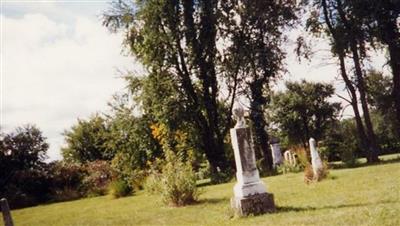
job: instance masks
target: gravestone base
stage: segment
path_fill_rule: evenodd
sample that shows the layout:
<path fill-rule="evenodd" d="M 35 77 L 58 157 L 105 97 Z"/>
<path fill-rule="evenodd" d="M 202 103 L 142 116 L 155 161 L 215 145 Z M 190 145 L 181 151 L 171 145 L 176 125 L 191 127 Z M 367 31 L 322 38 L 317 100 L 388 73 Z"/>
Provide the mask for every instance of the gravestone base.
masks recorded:
<path fill-rule="evenodd" d="M 276 209 L 274 201 L 274 197 L 273 194 L 269 193 L 262 193 L 260 194 L 256 194 L 241 198 L 237 197 L 235 197 L 231 198 L 231 206 L 235 211 L 238 215 L 243 216 L 253 215 L 257 215 L 265 213 L 274 212 Z"/>

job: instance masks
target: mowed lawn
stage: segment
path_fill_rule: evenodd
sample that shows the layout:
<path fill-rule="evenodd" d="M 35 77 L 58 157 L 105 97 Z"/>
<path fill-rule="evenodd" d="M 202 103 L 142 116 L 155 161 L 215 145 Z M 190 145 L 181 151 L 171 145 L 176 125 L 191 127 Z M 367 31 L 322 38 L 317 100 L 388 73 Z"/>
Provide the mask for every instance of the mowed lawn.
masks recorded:
<path fill-rule="evenodd" d="M 341 169 L 331 170 L 329 178 L 321 182 L 307 185 L 303 181 L 303 173 L 281 175 L 263 178 L 269 192 L 274 194 L 278 209 L 276 213 L 252 217 L 238 218 L 232 216 L 232 212 L 229 207 L 234 183 L 202 187 L 199 204 L 178 208 L 167 207 L 162 204 L 157 196 L 150 196 L 143 192 L 138 192 L 134 196 L 118 199 L 113 199 L 107 196 L 39 206 L 12 211 L 15 226 L 68 225 L 75 225 L 80 226 L 89 225 L 93 226 L 110 225 L 275 225 L 396 225 L 400 225 L 400 162 L 389 163 L 349 169 Z"/>

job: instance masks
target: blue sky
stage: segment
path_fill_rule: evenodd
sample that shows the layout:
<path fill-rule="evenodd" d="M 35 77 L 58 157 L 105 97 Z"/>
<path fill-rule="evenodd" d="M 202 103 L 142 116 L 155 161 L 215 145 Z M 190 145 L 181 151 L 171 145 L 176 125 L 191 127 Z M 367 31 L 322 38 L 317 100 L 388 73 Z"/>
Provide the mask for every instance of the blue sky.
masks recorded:
<path fill-rule="evenodd" d="M 107 110 L 107 103 L 111 98 L 111 94 L 124 90 L 124 82 L 119 77 L 118 70 L 140 70 L 140 66 L 132 58 L 121 55 L 122 34 L 110 34 L 101 24 L 100 16 L 109 5 L 108 1 L 38 1 L 19 1 L 1 0 L 1 125 L 1 129 L 7 132 L 18 126 L 28 123 L 36 124 L 44 133 L 50 144 L 49 156 L 52 160 L 61 158 L 59 150 L 63 143 L 62 131 L 71 127 L 80 118 L 86 118 L 96 112 Z M 340 82 L 336 81 L 337 71 L 336 63 L 330 55 L 328 43 L 323 40 L 313 40 L 313 47 L 320 50 L 314 55 L 312 63 L 306 62 L 298 63 L 293 52 L 293 41 L 302 31 L 298 29 L 289 33 L 289 41 L 285 44 L 288 54 L 286 62 L 288 66 L 288 72 L 275 86 L 279 88 L 283 87 L 283 81 L 305 79 L 316 81 L 332 82 L 342 95 L 346 95 Z M 371 65 L 379 69 L 384 65 L 385 59 L 382 54 L 378 54 L 372 61 Z"/>

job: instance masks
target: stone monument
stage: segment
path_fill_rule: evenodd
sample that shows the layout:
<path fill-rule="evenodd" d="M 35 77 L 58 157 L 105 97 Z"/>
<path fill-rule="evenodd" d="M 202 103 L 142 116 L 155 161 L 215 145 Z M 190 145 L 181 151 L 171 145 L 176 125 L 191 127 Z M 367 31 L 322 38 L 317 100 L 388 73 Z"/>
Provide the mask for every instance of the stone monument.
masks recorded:
<path fill-rule="evenodd" d="M 310 150 L 312 167 L 314 176 L 314 179 L 318 179 L 318 178 L 320 174 L 323 170 L 323 166 L 322 161 L 317 150 L 316 143 L 316 142 L 314 138 L 310 138 L 309 141 Z"/>
<path fill-rule="evenodd" d="M 271 152 L 272 150 L 273 163 L 274 167 L 275 167 L 283 163 L 283 159 L 280 147 L 279 139 L 274 137 L 272 138 L 271 138 L 270 142 Z"/>
<path fill-rule="evenodd" d="M 286 150 L 284 153 L 284 158 L 287 163 L 288 164 L 292 166 L 298 165 L 297 164 L 296 154 L 292 151 L 290 150 Z"/>
<path fill-rule="evenodd" d="M 236 175 L 237 179 L 237 182 L 234 187 L 234 196 L 231 200 L 231 205 L 235 210 L 237 214 L 244 216 L 252 214 L 255 215 L 274 211 L 275 209 L 273 194 L 267 193 L 265 185 L 260 179 L 259 173 L 256 167 L 255 153 L 252 144 L 252 139 L 250 129 L 246 124 L 244 117 L 244 109 L 240 104 L 236 103 L 233 109 L 233 114 L 237 122 L 237 124 L 230 131 L 235 160 L 237 171 Z"/>

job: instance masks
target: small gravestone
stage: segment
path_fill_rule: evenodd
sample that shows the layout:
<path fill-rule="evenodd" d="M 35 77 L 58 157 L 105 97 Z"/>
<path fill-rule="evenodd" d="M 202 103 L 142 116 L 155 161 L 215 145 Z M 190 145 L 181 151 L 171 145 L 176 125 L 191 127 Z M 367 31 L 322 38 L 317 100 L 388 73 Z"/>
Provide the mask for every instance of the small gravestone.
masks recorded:
<path fill-rule="evenodd" d="M 7 200 L 4 198 L 3 197 L 0 201 L 0 204 L 3 217 L 4 225 L 7 226 L 12 226 L 14 225 L 13 222 L 11 215 L 11 214 Z"/>
<path fill-rule="evenodd" d="M 323 166 L 322 161 L 317 150 L 315 138 L 310 138 L 309 142 L 311 158 L 312 166 L 314 177 L 314 179 L 318 179 L 320 175 L 323 170 Z"/>
<path fill-rule="evenodd" d="M 233 109 L 233 113 L 237 121 L 235 127 L 230 130 L 231 137 L 237 171 L 236 175 L 237 179 L 237 182 L 234 187 L 234 196 L 231 200 L 231 205 L 239 215 L 246 216 L 251 214 L 255 215 L 274 211 L 275 209 L 273 194 L 267 193 L 265 185 L 260 179 L 258 169 L 257 171 L 254 150 L 252 144 L 252 140 L 250 128 L 246 126 L 243 107 L 236 103 Z"/>
<path fill-rule="evenodd" d="M 286 162 L 287 163 L 292 166 L 293 166 L 297 165 L 297 161 L 296 156 L 294 152 L 290 150 L 288 150 L 284 152 L 284 158 Z"/>
<path fill-rule="evenodd" d="M 272 138 L 271 138 L 270 142 L 271 152 L 272 150 L 273 163 L 274 167 L 278 166 L 283 163 L 283 159 L 280 147 L 279 139 L 274 137 Z"/>

